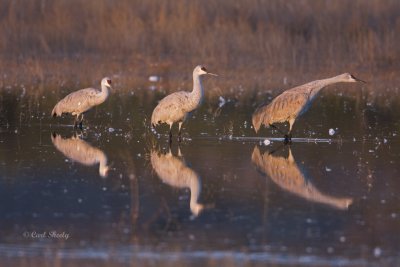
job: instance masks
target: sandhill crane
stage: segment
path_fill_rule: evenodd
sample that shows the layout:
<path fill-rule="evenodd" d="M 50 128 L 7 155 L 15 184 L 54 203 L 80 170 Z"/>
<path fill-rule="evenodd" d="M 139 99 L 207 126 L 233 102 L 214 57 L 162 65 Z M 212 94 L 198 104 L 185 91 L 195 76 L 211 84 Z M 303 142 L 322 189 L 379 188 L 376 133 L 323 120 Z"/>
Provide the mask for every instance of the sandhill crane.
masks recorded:
<path fill-rule="evenodd" d="M 170 126 L 169 135 L 169 142 L 172 143 L 172 131 L 171 131 L 173 123 L 179 122 L 178 140 L 181 141 L 181 128 L 182 124 L 187 118 L 190 112 L 191 112 L 198 108 L 202 101 L 204 96 L 204 90 L 202 84 L 202 80 L 201 76 L 207 74 L 215 76 L 218 75 L 208 72 L 204 66 L 199 65 L 194 68 L 193 74 L 193 89 L 191 92 L 181 91 L 173 93 L 167 96 L 160 101 L 153 111 L 151 119 L 151 123 L 153 127 L 161 123 L 166 123 Z"/>
<path fill-rule="evenodd" d="M 303 85 L 287 90 L 275 98 L 270 104 L 259 107 L 253 114 L 252 119 L 253 126 L 256 132 L 260 129 L 261 125 L 265 125 L 267 127 L 272 127 L 283 133 L 273 124 L 276 123 L 289 122 L 289 132 L 285 136 L 285 142 L 291 141 L 291 134 L 293 125 L 298 116 L 302 115 L 307 111 L 315 97 L 321 89 L 329 85 L 342 82 L 365 82 L 348 73 L 344 73 L 335 77 L 313 81 Z"/>
<path fill-rule="evenodd" d="M 327 195 L 321 192 L 307 179 L 302 171 L 297 165 L 293 157 L 290 146 L 289 147 L 289 153 L 288 158 L 273 156 L 273 154 L 266 152 L 262 155 L 258 147 L 256 145 L 252 154 L 252 161 L 260 171 L 270 177 L 273 182 L 283 189 L 309 201 L 320 203 L 339 209 L 347 209 L 352 202 L 352 198 L 339 198 Z"/>
<path fill-rule="evenodd" d="M 59 135 L 54 132 L 51 136 L 52 143 L 57 149 L 68 158 L 74 161 L 87 166 L 91 166 L 99 163 L 99 175 L 106 178 L 109 168 L 107 165 L 107 157 L 103 151 L 90 145 L 77 136 L 75 135 L 70 138 L 63 138 Z"/>
<path fill-rule="evenodd" d="M 192 169 L 187 166 L 183 159 L 181 159 L 172 155 L 171 150 L 166 154 L 162 154 L 155 150 L 151 150 L 151 163 L 154 170 L 158 176 L 164 183 L 168 184 L 173 187 L 182 188 L 190 188 L 190 209 L 194 217 L 198 216 L 203 209 L 204 209 L 204 205 L 198 203 L 198 199 L 201 192 L 201 180 L 198 174 Z M 180 149 L 178 155 L 181 156 Z"/>
<path fill-rule="evenodd" d="M 109 87 L 111 90 L 111 78 L 106 77 L 101 80 L 101 91 L 93 88 L 87 88 L 79 90 L 75 92 L 71 93 L 58 102 L 53 109 L 51 113 L 53 117 L 60 116 L 64 113 L 70 113 L 74 116 L 76 116 L 74 123 L 74 128 L 76 128 L 78 124 L 82 130 L 82 124 L 85 111 L 86 112 L 95 106 L 102 104 L 109 96 Z"/>

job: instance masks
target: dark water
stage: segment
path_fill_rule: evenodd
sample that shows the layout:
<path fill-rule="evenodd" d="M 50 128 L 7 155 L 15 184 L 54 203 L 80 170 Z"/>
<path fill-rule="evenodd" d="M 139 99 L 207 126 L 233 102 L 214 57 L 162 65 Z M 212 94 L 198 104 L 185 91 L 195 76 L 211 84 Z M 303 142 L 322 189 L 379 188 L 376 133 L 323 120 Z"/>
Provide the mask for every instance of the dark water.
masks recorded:
<path fill-rule="evenodd" d="M 372 99 L 364 91 L 347 97 L 339 88 L 331 93 L 322 93 L 309 111 L 295 124 L 294 135 L 300 139 L 287 146 L 275 139 L 265 146 L 263 136 L 278 138 L 280 133 L 264 130 L 258 136 L 252 131 L 250 115 L 256 106 L 232 100 L 219 107 L 218 102 L 206 103 L 185 126 L 184 140 L 179 147 L 174 141 L 170 153 L 167 142 L 166 127 L 158 129 L 159 135 L 154 135 L 148 126 L 148 118 L 161 94 L 145 93 L 140 96 L 134 93 L 113 94 L 104 105 L 88 113 L 85 130 L 75 132 L 70 125 L 71 117 L 52 120 L 48 112 L 62 93 L 51 92 L 39 97 L 21 95 L 21 90 L 11 89 L 2 92 L 0 98 L 0 256 L 5 264 L 50 266 L 62 263 L 66 265 L 146 265 L 182 266 L 191 265 L 232 266 L 236 265 L 307 266 L 395 266 L 400 263 L 399 140 L 400 119 L 398 103 L 390 92 Z M 336 132 L 331 136 L 328 129 Z"/>

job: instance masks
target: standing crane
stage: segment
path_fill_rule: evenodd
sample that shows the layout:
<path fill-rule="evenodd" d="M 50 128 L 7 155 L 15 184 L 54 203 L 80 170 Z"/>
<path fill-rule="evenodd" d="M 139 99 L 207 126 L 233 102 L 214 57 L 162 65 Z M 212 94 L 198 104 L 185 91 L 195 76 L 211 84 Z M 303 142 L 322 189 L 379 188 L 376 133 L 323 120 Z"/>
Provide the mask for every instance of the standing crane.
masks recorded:
<path fill-rule="evenodd" d="M 74 128 L 77 128 L 78 124 L 80 129 L 82 129 L 82 124 L 85 111 L 86 112 L 95 106 L 102 104 L 109 96 L 109 89 L 111 89 L 111 78 L 106 77 L 101 80 L 101 91 L 93 88 L 87 88 L 83 89 L 73 92 L 66 96 L 56 104 L 51 113 L 53 117 L 61 116 L 64 113 L 70 113 L 76 117 L 74 121 Z"/>
<path fill-rule="evenodd" d="M 188 117 L 190 113 L 199 107 L 204 97 L 204 90 L 202 84 L 202 80 L 201 76 L 206 74 L 216 76 L 218 75 L 208 72 L 204 66 L 199 65 L 194 68 L 193 74 L 193 89 L 191 92 L 183 91 L 176 92 L 169 95 L 162 99 L 158 104 L 153 111 L 151 119 L 151 123 L 153 127 L 154 127 L 161 123 L 166 123 L 170 126 L 169 135 L 169 141 L 171 145 L 172 139 L 172 131 L 171 131 L 173 123 L 179 122 L 178 140 L 181 141 L 181 127 L 183 123 Z"/>
<path fill-rule="evenodd" d="M 253 126 L 257 134 L 262 124 L 263 125 L 277 129 L 281 134 L 282 132 L 274 125 L 277 123 L 289 122 L 289 133 L 284 135 L 285 142 L 290 142 L 292 135 L 292 128 L 295 121 L 298 117 L 306 112 L 321 89 L 329 85 L 342 82 L 365 82 L 348 73 L 344 73 L 335 77 L 313 81 L 308 83 L 285 91 L 279 95 L 270 103 L 268 105 L 264 105 L 258 108 L 253 114 L 252 119 Z"/>

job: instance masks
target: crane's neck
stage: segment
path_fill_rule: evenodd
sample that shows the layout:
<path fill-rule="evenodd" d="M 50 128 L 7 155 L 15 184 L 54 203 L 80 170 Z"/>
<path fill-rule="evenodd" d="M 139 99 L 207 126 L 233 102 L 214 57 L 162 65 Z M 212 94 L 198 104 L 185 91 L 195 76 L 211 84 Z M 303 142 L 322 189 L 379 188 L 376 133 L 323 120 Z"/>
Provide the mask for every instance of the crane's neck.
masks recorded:
<path fill-rule="evenodd" d="M 312 82 L 313 83 L 317 83 L 313 86 L 311 86 L 310 98 L 312 98 L 317 95 L 320 91 L 322 89 L 329 85 L 331 85 L 336 83 L 343 82 L 340 76 L 341 75 L 325 79 L 319 80 Z"/>
<path fill-rule="evenodd" d="M 109 94 L 109 89 L 106 85 L 102 84 L 101 87 L 101 91 L 98 96 L 100 101 L 98 102 L 102 103 L 103 102 L 108 98 Z"/>
<path fill-rule="evenodd" d="M 202 79 L 199 75 L 195 74 L 193 74 L 193 89 L 191 93 L 192 97 L 191 98 L 195 107 L 199 106 L 202 102 L 204 97 L 204 90 L 202 84 Z"/>

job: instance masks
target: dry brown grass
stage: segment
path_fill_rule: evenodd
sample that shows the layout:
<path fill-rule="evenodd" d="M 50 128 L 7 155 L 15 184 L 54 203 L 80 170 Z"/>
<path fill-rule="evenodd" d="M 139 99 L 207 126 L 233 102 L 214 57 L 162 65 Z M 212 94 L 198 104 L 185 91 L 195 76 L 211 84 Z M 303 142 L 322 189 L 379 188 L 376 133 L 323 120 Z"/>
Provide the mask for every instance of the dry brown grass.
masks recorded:
<path fill-rule="evenodd" d="M 320 73 L 326 75 L 346 71 L 353 71 L 367 73 L 382 69 L 389 70 L 398 69 L 400 60 L 400 3 L 396 0 L 315 1 L 311 0 L 290 1 L 236 0 L 206 1 L 179 0 L 173 1 L 151 0 L 142 1 L 138 0 L 59 0 L 55 1 L 41 0 L 32 1 L 18 0 L 10 1 L 2 0 L 0 6 L 0 53 L 3 76 L 3 86 L 22 82 L 26 83 L 39 82 L 52 83 L 56 86 L 78 80 L 83 83 L 97 83 L 104 74 L 116 74 L 122 86 L 127 87 L 144 84 L 147 76 L 154 73 L 168 75 L 173 82 L 175 78 L 190 77 L 190 70 L 201 62 L 225 75 L 222 91 L 238 82 L 249 87 L 257 87 L 269 82 L 273 82 L 293 73 Z"/>

